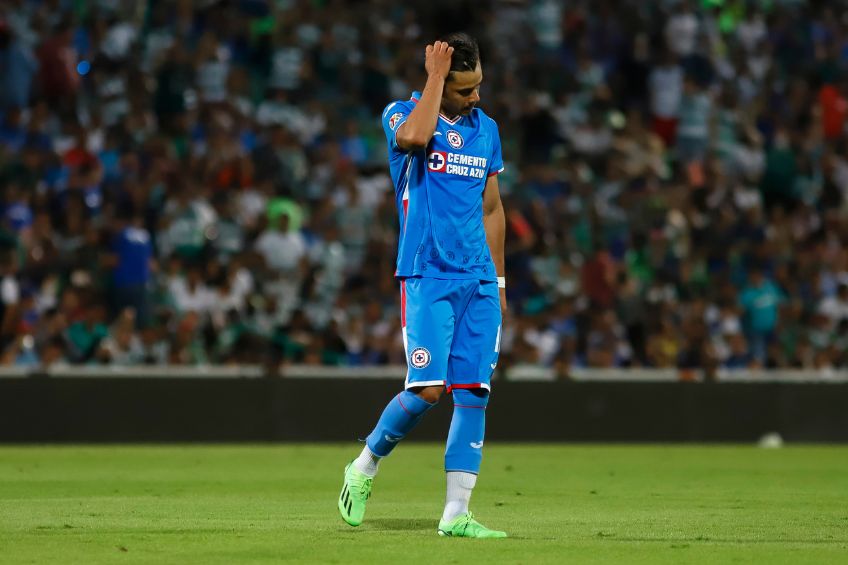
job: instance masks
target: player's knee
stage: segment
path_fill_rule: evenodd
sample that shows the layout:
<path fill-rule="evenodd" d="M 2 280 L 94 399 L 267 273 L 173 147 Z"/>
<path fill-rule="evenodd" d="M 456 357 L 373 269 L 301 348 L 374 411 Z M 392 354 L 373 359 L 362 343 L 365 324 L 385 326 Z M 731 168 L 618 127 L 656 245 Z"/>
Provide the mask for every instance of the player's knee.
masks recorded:
<path fill-rule="evenodd" d="M 438 386 L 430 386 L 426 387 L 418 387 L 410 390 L 425 401 L 431 404 L 435 404 L 438 403 L 444 390 L 444 387 Z"/>
<path fill-rule="evenodd" d="M 473 389 L 453 389 L 452 391 L 454 403 L 455 405 L 484 408 L 487 406 L 489 397 L 489 391 L 482 388 L 477 388 Z"/>

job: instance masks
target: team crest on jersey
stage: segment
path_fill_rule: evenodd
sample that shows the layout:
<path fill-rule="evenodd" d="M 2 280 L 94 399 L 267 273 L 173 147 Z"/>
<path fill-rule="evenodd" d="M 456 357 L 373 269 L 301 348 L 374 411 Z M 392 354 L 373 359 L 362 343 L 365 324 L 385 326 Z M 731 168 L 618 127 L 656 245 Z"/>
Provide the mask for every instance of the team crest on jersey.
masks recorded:
<path fill-rule="evenodd" d="M 427 161 L 428 169 L 432 172 L 444 172 L 447 164 L 447 155 L 445 152 L 435 151 L 431 151 L 428 156 Z"/>
<path fill-rule="evenodd" d="M 461 135 L 457 131 L 453 130 L 446 131 L 446 137 L 449 143 L 453 148 L 458 149 L 462 148 L 464 144 L 464 141 Z"/>
<path fill-rule="evenodd" d="M 394 130 L 399 120 L 403 117 L 403 113 L 397 112 L 392 115 L 389 119 L 389 123 L 390 129 Z"/>
<path fill-rule="evenodd" d="M 422 347 L 418 347 L 411 352 L 410 357 L 410 363 L 413 367 L 418 369 L 422 369 L 426 367 L 430 364 L 431 358 L 430 352 L 426 348 Z"/>

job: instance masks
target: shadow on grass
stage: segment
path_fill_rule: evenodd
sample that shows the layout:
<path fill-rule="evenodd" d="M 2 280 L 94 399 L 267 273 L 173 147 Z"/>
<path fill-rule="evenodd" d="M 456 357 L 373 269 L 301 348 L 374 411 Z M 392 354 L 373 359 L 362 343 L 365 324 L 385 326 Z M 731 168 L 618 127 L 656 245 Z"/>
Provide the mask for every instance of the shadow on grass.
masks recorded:
<path fill-rule="evenodd" d="M 424 532 L 436 535 L 438 524 L 438 520 L 428 519 L 405 519 L 387 518 L 385 519 L 373 519 L 366 522 L 369 531 L 393 531 Z M 509 536 L 513 540 L 522 540 L 531 538 L 524 536 Z M 539 538 L 544 539 L 554 540 L 558 538 L 550 537 L 552 538 Z"/>
<path fill-rule="evenodd" d="M 377 519 L 369 520 L 365 523 L 370 527 L 368 529 L 392 531 L 431 531 L 435 532 L 438 526 L 438 520 L 428 519 L 423 519 L 387 518 L 382 519 Z"/>

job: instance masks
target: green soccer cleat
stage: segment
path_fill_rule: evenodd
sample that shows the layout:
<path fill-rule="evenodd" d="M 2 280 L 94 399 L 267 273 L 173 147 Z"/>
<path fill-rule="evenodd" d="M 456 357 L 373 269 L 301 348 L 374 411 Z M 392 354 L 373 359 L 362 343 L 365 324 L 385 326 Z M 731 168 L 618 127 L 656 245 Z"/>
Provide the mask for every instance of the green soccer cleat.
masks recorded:
<path fill-rule="evenodd" d="M 507 534 L 502 531 L 498 531 L 487 528 L 478 522 L 473 518 L 473 514 L 470 512 L 459 516 L 450 522 L 440 521 L 438 528 L 438 532 L 439 536 L 458 537 L 483 538 L 506 538 Z"/>
<path fill-rule="evenodd" d="M 357 470 L 351 461 L 345 468 L 344 481 L 338 502 L 338 509 L 344 521 L 352 526 L 357 526 L 361 524 L 364 518 L 366 507 L 366 502 L 370 496 L 372 487 L 373 478 L 366 475 Z"/>

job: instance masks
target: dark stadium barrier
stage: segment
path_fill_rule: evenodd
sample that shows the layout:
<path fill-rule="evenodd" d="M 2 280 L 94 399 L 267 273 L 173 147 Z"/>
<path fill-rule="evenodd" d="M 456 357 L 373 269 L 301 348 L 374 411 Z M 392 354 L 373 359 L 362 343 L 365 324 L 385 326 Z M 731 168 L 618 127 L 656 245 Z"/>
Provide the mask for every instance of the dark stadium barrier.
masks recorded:
<path fill-rule="evenodd" d="M 400 390 L 398 379 L 376 379 L 169 377 L 62 377 L 0 378 L 0 442 L 127 442 L 352 441 L 366 436 L 387 401 Z M 487 439 L 500 441 L 751 442 L 768 432 L 778 432 L 787 441 L 822 442 L 848 442 L 848 384 L 777 382 L 764 383 L 616 382 L 497 382 L 489 407 Z M 409 439 L 444 441 L 451 413 L 451 400 L 446 396 Z"/>

